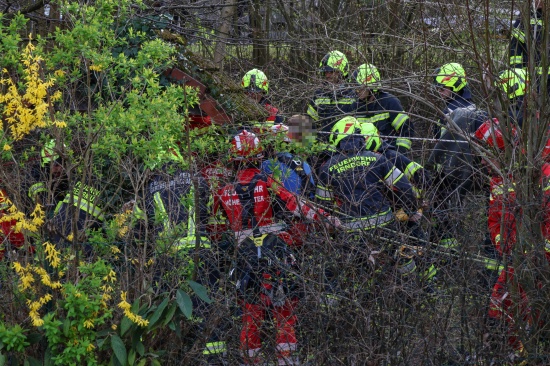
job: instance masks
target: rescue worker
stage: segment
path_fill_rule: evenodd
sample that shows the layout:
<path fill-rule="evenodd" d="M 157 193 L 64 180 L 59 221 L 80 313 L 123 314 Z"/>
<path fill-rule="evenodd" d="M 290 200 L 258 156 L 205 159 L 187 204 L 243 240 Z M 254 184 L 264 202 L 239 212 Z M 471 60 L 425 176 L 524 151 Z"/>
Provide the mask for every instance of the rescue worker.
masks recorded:
<path fill-rule="evenodd" d="M 505 149 L 505 145 L 514 146 L 514 141 L 506 140 L 497 119 L 489 119 L 480 126 L 474 135 L 477 140 L 491 151 L 483 160 L 491 178 L 490 188 L 491 192 L 488 214 L 488 228 L 491 239 L 497 251 L 504 259 L 505 264 L 493 289 L 488 313 L 493 324 L 500 319 L 508 324 L 508 342 L 514 351 L 512 358 L 521 356 L 523 349 L 523 344 L 518 336 L 516 323 L 527 321 L 529 314 L 527 307 L 527 297 L 525 292 L 514 276 L 514 269 L 509 265 L 513 248 L 516 242 L 516 226 L 521 213 L 521 207 L 516 201 L 515 184 L 512 176 L 497 172 L 502 168 L 499 159 L 499 153 Z M 517 288 L 520 300 L 518 304 L 513 304 L 513 298 L 509 291 L 510 286 Z"/>
<path fill-rule="evenodd" d="M 505 70 L 500 73 L 496 82 L 498 88 L 504 93 L 507 109 L 508 107 L 508 114 L 511 123 L 521 128 L 523 123 L 524 107 L 524 99 L 527 92 L 528 82 L 528 72 L 524 69 L 515 68 L 517 69 L 513 69 Z"/>
<path fill-rule="evenodd" d="M 395 239 L 395 223 L 392 211 L 401 208 L 413 220 L 418 221 L 422 215 L 417 213 L 418 205 L 412 186 L 404 174 L 382 155 L 374 152 L 372 145 L 381 145 L 379 136 L 361 136 L 361 125 L 354 117 L 348 116 L 337 122 L 333 127 L 329 141 L 338 150 L 321 168 L 317 183 L 316 198 L 337 213 L 342 221 L 342 228 L 347 232 L 345 241 L 356 254 L 357 264 L 364 267 L 372 262 L 369 258 L 376 252 L 385 252 L 394 258 L 397 271 L 406 287 L 415 280 L 413 275 L 416 269 L 414 258 L 401 251 Z M 391 191 L 398 199 L 395 207 L 385 195 Z"/>
<path fill-rule="evenodd" d="M 45 207 L 46 218 L 51 220 L 46 226 L 51 240 L 56 243 L 82 242 L 86 230 L 100 228 L 104 221 L 103 209 L 97 205 L 100 200 L 101 192 L 92 185 L 93 178 L 89 177 L 85 181 L 80 180 L 71 185 L 64 171 L 61 153 L 66 154 L 66 146 L 56 144 L 55 140 L 50 140 L 42 147 L 40 155 L 40 167 L 36 167 L 31 171 L 32 176 L 29 180 L 28 196 L 32 202 L 31 208 L 37 203 Z M 84 251 L 87 256 L 91 255 L 91 247 L 85 243 Z"/>
<path fill-rule="evenodd" d="M 542 0 L 535 0 L 528 20 L 529 24 L 527 27 L 524 20 L 521 16 L 516 19 L 512 27 L 509 49 L 509 63 L 511 68 L 520 68 L 527 69 L 529 66 L 529 58 L 532 50 L 535 57 L 534 61 L 534 67 L 540 66 L 542 57 L 547 51 L 542 49 L 545 26 L 544 21 L 544 5 Z"/>
<path fill-rule="evenodd" d="M 525 70 L 529 74 L 529 68 L 533 67 L 535 74 L 532 78 L 539 89 L 542 84 L 542 77 L 547 78 L 547 92 L 550 92 L 549 74 L 547 70 L 542 70 L 542 64 L 544 57 L 549 55 L 548 49 L 545 49 L 545 32 L 547 32 L 547 27 L 544 22 L 545 12 L 544 0 L 533 0 L 530 14 L 528 19 L 521 14 L 515 21 L 512 27 L 511 36 L 509 47 L 509 60 L 511 68 L 520 68 Z M 533 55 L 533 60 L 529 57 Z"/>
<path fill-rule="evenodd" d="M 349 66 L 347 58 L 341 51 L 334 50 L 327 53 L 320 62 L 319 68 L 319 72 L 324 75 L 324 85 L 320 88 L 316 90 L 307 107 L 307 114 L 314 120 L 314 127 L 317 131 L 317 138 L 321 141 L 326 142 L 333 125 L 340 119 L 345 116 L 353 113 L 353 107 L 355 100 L 355 94 L 344 82 L 348 76 L 349 70 Z"/>
<path fill-rule="evenodd" d="M 430 241 L 437 242 L 443 249 L 459 250 L 459 243 L 456 238 L 456 234 L 460 231 L 461 220 L 456 220 L 460 215 L 465 199 L 474 190 L 480 186 L 477 177 L 480 165 L 479 159 L 472 150 L 468 140 L 488 117 L 486 113 L 482 111 L 471 110 L 466 108 L 458 108 L 451 113 L 449 118 L 454 125 L 453 129 L 446 130 L 441 139 L 435 146 L 427 161 L 426 165 L 433 173 L 434 189 L 430 198 L 434 223 L 434 228 Z"/>
<path fill-rule="evenodd" d="M 267 131 L 274 124 L 284 123 L 284 118 L 279 114 L 279 110 L 271 104 L 271 102 L 267 97 L 269 90 L 269 82 L 264 72 L 258 69 L 253 69 L 246 72 L 241 81 L 241 85 L 248 97 L 268 112 L 265 121 L 259 121 L 253 126 L 255 131 L 260 132 Z"/>
<path fill-rule="evenodd" d="M 439 119 L 438 123 L 432 126 L 432 131 L 434 138 L 440 138 L 445 132 L 447 124 L 447 119 L 454 110 L 458 108 L 466 108 L 470 110 L 475 110 L 476 106 L 472 101 L 472 95 L 466 77 L 466 73 L 462 65 L 458 63 L 448 63 L 443 65 L 435 70 L 434 85 L 438 92 L 439 96 L 445 103 L 445 107 L 443 110 L 443 116 Z"/>
<path fill-rule="evenodd" d="M 374 124 L 386 143 L 403 154 L 409 152 L 412 146 L 410 138 L 414 136 L 414 131 L 412 123 L 409 117 L 404 111 L 399 99 L 393 95 L 381 89 L 381 80 L 379 71 L 374 65 L 368 64 L 363 64 L 352 73 L 351 81 L 357 85 L 357 100 L 354 106 L 355 116 L 360 123 L 370 122 Z"/>
<path fill-rule="evenodd" d="M 157 255 L 158 269 L 156 274 L 157 280 L 165 285 L 171 280 L 179 283 L 182 277 L 195 281 L 203 285 L 211 295 L 218 290 L 221 275 L 219 269 L 219 253 L 211 245 L 207 230 L 207 226 L 211 208 L 211 195 L 207 181 L 198 173 L 192 174 L 192 161 L 184 159 L 178 146 L 174 145 L 161 155 L 153 168 L 145 191 L 145 210 Z M 221 326 L 211 330 L 212 306 L 193 296 L 194 320 L 201 338 L 207 340 L 202 354 L 209 365 L 220 365 L 224 363 L 227 352 Z M 181 269 L 175 273 L 171 272 L 175 268 Z"/>
<path fill-rule="evenodd" d="M 236 181 L 220 189 L 216 194 L 214 208 L 224 213 L 234 234 L 236 246 L 236 285 L 241 301 L 243 326 L 240 339 L 245 364 L 259 364 L 263 362 L 261 353 L 262 341 L 260 328 L 268 311 L 275 320 L 278 365 L 295 365 L 300 363 L 295 354 L 298 342 L 295 327 L 297 319 L 294 313 L 295 301 L 292 292 L 293 284 L 290 275 L 296 263 L 287 243 L 291 242 L 284 222 L 276 222 L 275 209 L 279 206 L 292 215 L 338 227 L 340 222 L 324 211 L 302 201 L 269 176 L 259 170 L 263 155 L 259 140 L 255 134 L 243 129 L 233 138 L 231 151 L 236 171 Z"/>

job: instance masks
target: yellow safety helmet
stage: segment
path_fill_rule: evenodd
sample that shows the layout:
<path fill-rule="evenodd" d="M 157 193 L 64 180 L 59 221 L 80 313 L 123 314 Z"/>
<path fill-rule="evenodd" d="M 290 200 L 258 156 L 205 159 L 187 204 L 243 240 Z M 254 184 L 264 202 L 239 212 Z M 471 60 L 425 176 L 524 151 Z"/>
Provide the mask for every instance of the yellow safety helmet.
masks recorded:
<path fill-rule="evenodd" d="M 347 116 L 335 123 L 331 130 L 331 134 L 329 136 L 328 141 L 333 147 L 337 147 L 340 141 L 346 137 L 352 134 L 361 134 L 361 125 L 356 118 L 351 116 Z"/>
<path fill-rule="evenodd" d="M 506 70 L 500 73 L 498 78 L 496 81 L 496 86 L 500 88 L 505 92 L 509 99 L 512 99 L 516 97 L 525 96 L 528 83 L 528 75 L 526 70 L 518 68 Z"/>
<path fill-rule="evenodd" d="M 367 150 L 372 151 L 378 151 L 382 144 L 382 141 L 379 135 L 379 132 L 377 128 L 374 124 L 369 122 L 361 123 L 361 134 L 365 135 L 365 146 Z"/>
<path fill-rule="evenodd" d="M 342 73 L 343 77 L 347 77 L 349 70 L 349 66 L 347 58 L 341 51 L 334 50 L 327 53 L 323 58 L 320 63 L 319 70 L 321 72 L 329 72 L 338 71 Z"/>
<path fill-rule="evenodd" d="M 264 72 L 258 69 L 252 69 L 247 72 L 243 77 L 241 82 L 241 86 L 248 92 L 262 92 L 267 94 L 269 89 L 269 82 Z"/>
<path fill-rule="evenodd" d="M 380 87 L 380 74 L 378 70 L 375 65 L 369 64 L 362 64 L 353 72 L 351 77 L 352 81 L 357 83 L 357 84 L 366 86 L 374 92 L 377 92 Z"/>
<path fill-rule="evenodd" d="M 436 85 L 449 88 L 454 92 L 458 92 L 464 88 L 467 84 L 466 78 L 466 74 L 464 68 L 458 63 L 449 63 L 440 67 L 435 70 L 435 75 L 434 79 Z"/>

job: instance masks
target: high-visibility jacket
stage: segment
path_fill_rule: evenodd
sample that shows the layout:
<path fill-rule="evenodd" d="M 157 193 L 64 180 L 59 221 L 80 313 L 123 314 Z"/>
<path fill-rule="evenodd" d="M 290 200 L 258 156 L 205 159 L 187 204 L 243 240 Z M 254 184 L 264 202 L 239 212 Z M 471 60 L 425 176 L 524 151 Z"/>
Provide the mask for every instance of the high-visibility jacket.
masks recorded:
<path fill-rule="evenodd" d="M 356 117 L 361 123 L 368 122 L 375 124 L 379 132 L 382 137 L 391 137 L 385 139 L 388 144 L 402 152 L 406 152 L 410 150 L 412 145 L 410 138 L 414 136 L 414 132 L 413 125 L 408 114 L 404 112 L 402 105 L 399 99 L 393 95 L 384 91 L 379 91 L 374 94 L 374 100 L 370 101 L 358 100 L 354 106 Z"/>
<path fill-rule="evenodd" d="M 405 176 L 412 185 L 415 196 L 418 199 L 423 198 L 427 188 L 431 185 L 431 178 L 427 170 L 420 164 L 410 159 L 403 154 L 383 144 L 383 145 L 379 152 L 397 168 L 404 173 Z"/>
<path fill-rule="evenodd" d="M 347 115 L 353 114 L 354 110 L 354 104 L 356 100 L 356 96 L 353 90 L 340 85 L 317 90 L 309 101 L 307 108 L 307 113 L 314 121 L 313 127 L 317 129 L 318 133 L 317 138 L 321 141 L 328 141 L 328 134 L 336 122 Z"/>
<path fill-rule="evenodd" d="M 529 39 L 535 47 L 533 51 L 535 56 L 534 65 L 536 67 L 540 66 L 541 58 L 544 51 L 541 49 L 545 28 L 544 19 L 541 8 L 536 12 L 531 14 L 527 28 L 521 18 L 516 19 L 512 27 L 509 52 L 509 62 L 511 68 L 527 68 L 529 63 L 530 48 L 527 43 Z"/>
<path fill-rule="evenodd" d="M 393 221 L 392 206 L 385 194 L 385 190 L 389 189 L 395 193 L 400 200 L 400 204 L 407 214 L 411 215 L 417 211 L 417 205 L 412 186 L 403 173 L 381 154 L 364 150 L 364 138 L 360 136 L 348 136 L 339 143 L 338 152 L 329 159 L 321 168 L 317 184 L 316 199 L 329 205 L 338 202 L 338 207 L 333 211 L 342 213 L 342 226 L 350 230 L 366 230 L 388 224 Z"/>
<path fill-rule="evenodd" d="M 71 235 L 81 234 L 84 230 L 100 227 L 105 218 L 103 210 L 98 204 L 100 201 L 100 191 L 92 186 L 79 181 L 74 186 L 65 196 L 65 198 L 56 205 L 54 212 L 54 216 L 53 220 L 57 233 L 65 237 L 70 239 Z M 75 216 L 75 209 L 78 210 L 76 222 L 74 222 Z M 73 233 L 74 225 L 75 223 L 78 233 Z"/>
<path fill-rule="evenodd" d="M 205 179 L 199 175 L 193 176 L 189 171 L 177 170 L 173 173 L 168 173 L 161 170 L 157 172 L 148 183 L 146 194 L 146 211 L 150 222 L 153 226 L 153 232 L 157 239 L 157 249 L 160 253 L 169 254 L 178 254 L 192 249 L 196 247 L 197 236 L 199 236 L 201 247 L 209 247 L 208 241 L 206 237 L 206 226 L 208 222 L 209 212 L 208 204 L 210 195 L 208 185 Z M 196 194 L 198 194 L 198 207 L 196 203 Z"/>

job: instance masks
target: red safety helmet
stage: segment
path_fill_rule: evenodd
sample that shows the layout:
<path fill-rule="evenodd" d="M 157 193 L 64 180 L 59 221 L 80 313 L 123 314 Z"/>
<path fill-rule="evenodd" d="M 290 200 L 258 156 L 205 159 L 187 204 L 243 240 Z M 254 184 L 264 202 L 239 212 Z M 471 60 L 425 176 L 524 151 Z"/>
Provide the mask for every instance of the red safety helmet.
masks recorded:
<path fill-rule="evenodd" d="M 475 137 L 479 140 L 491 147 L 496 148 L 500 150 L 504 150 L 505 146 L 505 140 L 500 127 L 499 122 L 497 118 L 493 118 L 485 121 L 475 132 Z M 517 131 L 515 127 L 512 127 L 512 136 L 515 144 L 517 137 Z"/>
<path fill-rule="evenodd" d="M 243 160 L 258 159 L 263 157 L 262 150 L 258 137 L 254 133 L 244 130 L 238 134 L 233 137 L 231 151 L 233 156 L 233 160 Z"/>

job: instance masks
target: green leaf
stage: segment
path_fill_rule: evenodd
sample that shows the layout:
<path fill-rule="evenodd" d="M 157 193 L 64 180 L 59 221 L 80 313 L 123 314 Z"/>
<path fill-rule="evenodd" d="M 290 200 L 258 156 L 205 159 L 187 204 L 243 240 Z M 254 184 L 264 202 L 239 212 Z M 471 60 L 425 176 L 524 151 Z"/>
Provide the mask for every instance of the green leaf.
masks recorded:
<path fill-rule="evenodd" d="M 160 360 L 159 362 L 157 359 L 153 359 L 152 361 L 152 365 L 155 366 L 161 366 Z"/>
<path fill-rule="evenodd" d="M 29 357 L 28 362 L 29 360 L 29 365 L 32 366 L 42 366 L 43 364 L 42 362 L 32 357 Z"/>
<path fill-rule="evenodd" d="M 124 336 L 125 334 L 130 328 L 133 324 L 130 319 L 125 316 L 124 316 L 121 321 L 121 325 L 120 328 L 121 332 L 121 336 Z"/>
<path fill-rule="evenodd" d="M 205 302 L 209 304 L 213 301 L 208 297 L 207 290 L 204 286 L 194 281 L 188 279 L 188 283 L 193 290 L 199 297 L 201 299 Z"/>
<path fill-rule="evenodd" d="M 127 361 L 127 355 L 126 348 L 123 342 L 119 336 L 117 335 L 113 335 L 111 339 L 111 345 L 115 355 L 117 359 L 120 363 L 122 365 L 126 365 Z"/>
<path fill-rule="evenodd" d="M 133 366 L 135 362 L 136 354 L 135 350 L 133 349 L 131 349 L 128 355 L 128 365 Z"/>
<path fill-rule="evenodd" d="M 1 352 L 0 354 L 0 366 L 5 366 L 6 362 L 6 358 Z"/>
<path fill-rule="evenodd" d="M 138 342 L 135 346 L 135 348 L 139 355 L 142 356 L 145 354 L 145 348 L 143 344 L 144 343 Z"/>
<path fill-rule="evenodd" d="M 147 361 L 147 359 L 144 359 L 140 360 L 140 361 L 137 366 L 145 366 L 145 365 Z"/>
<path fill-rule="evenodd" d="M 180 289 L 178 289 L 177 292 L 176 300 L 179 308 L 183 314 L 185 316 L 189 319 L 191 318 L 192 314 L 192 303 L 191 299 L 188 294 L 183 291 Z"/>
<path fill-rule="evenodd" d="M 149 320 L 149 324 L 148 328 L 149 330 L 153 328 L 153 326 L 157 323 L 163 312 L 168 304 L 168 298 L 165 298 L 162 302 L 157 308 L 152 316 Z"/>
<path fill-rule="evenodd" d="M 69 337 L 69 332 L 71 323 L 69 318 L 66 318 L 63 323 L 63 333 L 65 337 Z"/>
<path fill-rule="evenodd" d="M 174 315 L 177 308 L 177 304 L 175 303 L 171 303 L 169 307 L 163 322 L 162 325 L 165 326 L 171 321 Z"/>

